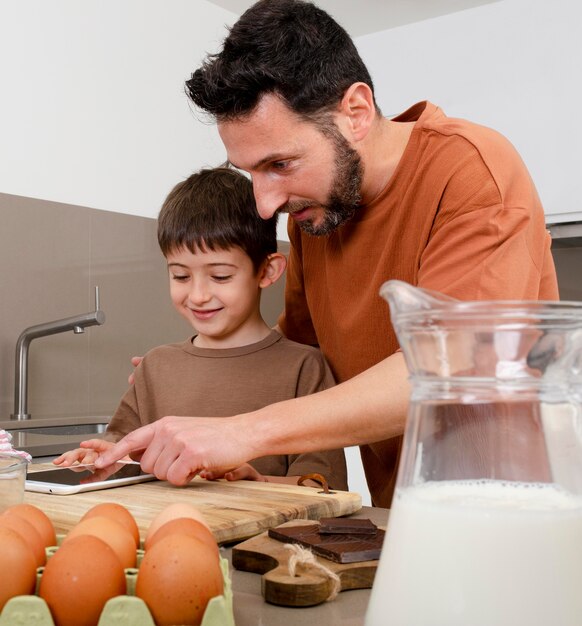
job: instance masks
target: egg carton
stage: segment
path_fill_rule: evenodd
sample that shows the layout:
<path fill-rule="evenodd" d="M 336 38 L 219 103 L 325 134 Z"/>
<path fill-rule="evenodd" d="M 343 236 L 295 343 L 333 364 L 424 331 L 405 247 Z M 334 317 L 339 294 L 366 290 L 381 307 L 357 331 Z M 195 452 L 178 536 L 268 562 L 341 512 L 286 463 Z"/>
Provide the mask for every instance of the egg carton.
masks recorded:
<path fill-rule="evenodd" d="M 125 569 L 127 585 L 127 595 L 119 596 L 110 599 L 104 606 L 97 626 L 156 626 L 153 618 L 144 601 L 134 595 L 138 572 L 137 568 Z M 12 598 L 6 603 L 0 615 L 0 626 L 55 626 L 48 606 L 44 600 L 36 595 L 25 595 Z M 220 556 L 220 563 L 224 581 L 224 588 L 223 595 L 212 598 L 207 605 L 201 626 L 235 626 L 233 607 L 232 587 L 229 572 L 229 564 L 227 560 Z M 38 588 L 43 568 L 39 568 L 37 576 L 37 591 Z M 138 565 L 143 555 L 143 551 L 138 550 Z M 54 549 L 48 548 L 49 552 Z"/>

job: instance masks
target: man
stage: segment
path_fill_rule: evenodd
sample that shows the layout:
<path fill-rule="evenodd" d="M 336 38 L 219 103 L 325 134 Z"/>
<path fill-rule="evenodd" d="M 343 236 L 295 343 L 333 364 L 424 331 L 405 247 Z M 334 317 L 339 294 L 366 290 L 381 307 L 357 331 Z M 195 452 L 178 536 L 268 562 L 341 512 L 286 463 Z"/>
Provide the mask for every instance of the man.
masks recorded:
<path fill-rule="evenodd" d="M 170 416 L 129 436 L 101 460 L 102 466 L 131 451 L 143 451 L 142 466 L 179 485 L 203 469 L 226 470 L 261 455 L 302 452 L 360 444 L 365 472 L 374 505 L 390 506 L 408 399 L 407 370 L 389 319 L 388 309 L 377 293 L 383 282 L 394 277 L 462 299 L 557 299 L 557 284 L 541 204 L 527 170 L 511 145 L 495 131 L 449 117 L 431 103 L 419 103 L 391 121 L 383 118 L 375 102 L 372 81 L 349 36 L 330 16 L 313 5 L 297 0 L 262 0 L 249 9 L 232 28 L 220 53 L 209 57 L 186 84 L 193 103 L 214 116 L 231 164 L 251 174 L 259 214 L 266 219 L 277 213 L 289 213 L 290 254 L 284 313 L 278 322 L 283 333 L 296 341 L 320 345 L 340 385 L 318 394 L 273 405 L 262 410 L 215 422 Z"/>

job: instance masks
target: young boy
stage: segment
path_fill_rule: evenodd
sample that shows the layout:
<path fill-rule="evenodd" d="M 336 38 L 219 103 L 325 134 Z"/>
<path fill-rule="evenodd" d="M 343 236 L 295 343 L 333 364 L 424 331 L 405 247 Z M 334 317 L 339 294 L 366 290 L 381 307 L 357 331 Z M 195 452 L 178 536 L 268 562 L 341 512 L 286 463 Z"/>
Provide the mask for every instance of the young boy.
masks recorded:
<path fill-rule="evenodd" d="M 333 386 L 333 377 L 321 353 L 312 347 L 290 341 L 269 327 L 260 315 L 260 292 L 279 279 L 286 266 L 286 258 L 277 252 L 276 217 L 264 221 L 257 215 L 251 182 L 232 168 L 214 168 L 200 171 L 177 185 L 168 196 L 158 217 L 158 241 L 168 264 L 171 298 L 175 308 L 193 327 L 197 334 L 182 343 L 159 346 L 147 353 L 135 372 L 134 384 L 126 392 L 107 429 L 104 440 L 83 441 L 82 447 L 64 454 L 53 462 L 66 467 L 75 462 L 92 463 L 96 456 L 132 430 L 168 415 L 193 415 L 223 417 L 255 410 L 275 402 L 309 394 Z M 347 474 L 343 449 L 324 452 L 259 458 L 226 474 L 228 480 L 246 479 L 296 483 L 297 477 L 311 473 L 321 473 L 333 489 L 347 490 Z"/>

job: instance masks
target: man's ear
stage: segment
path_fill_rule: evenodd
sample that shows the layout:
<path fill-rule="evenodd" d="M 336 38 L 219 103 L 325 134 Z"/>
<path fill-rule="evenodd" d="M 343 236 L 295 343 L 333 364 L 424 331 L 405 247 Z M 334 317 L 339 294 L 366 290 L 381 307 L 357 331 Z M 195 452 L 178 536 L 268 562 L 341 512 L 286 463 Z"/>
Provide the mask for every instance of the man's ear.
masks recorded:
<path fill-rule="evenodd" d="M 345 126 L 344 131 L 347 131 L 347 137 L 352 139 L 355 143 L 364 139 L 368 133 L 375 119 L 377 113 L 371 88 L 365 83 L 359 82 L 351 85 L 346 91 L 339 105 L 337 112 L 340 114 L 341 121 Z"/>
<path fill-rule="evenodd" d="M 265 261 L 261 270 L 261 276 L 259 284 L 261 288 L 267 287 L 276 282 L 281 276 L 285 270 L 287 262 L 286 257 L 282 254 L 277 252 L 269 255 Z"/>

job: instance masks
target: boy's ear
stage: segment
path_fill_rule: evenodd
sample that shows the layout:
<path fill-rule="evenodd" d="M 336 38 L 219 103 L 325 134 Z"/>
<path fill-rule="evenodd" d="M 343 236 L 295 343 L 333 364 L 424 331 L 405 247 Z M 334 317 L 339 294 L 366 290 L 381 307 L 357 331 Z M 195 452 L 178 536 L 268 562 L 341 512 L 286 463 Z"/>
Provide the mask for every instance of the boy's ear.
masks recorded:
<path fill-rule="evenodd" d="M 286 257 L 282 254 L 277 252 L 269 255 L 264 263 L 261 273 L 259 285 L 260 288 L 265 288 L 276 282 L 281 276 L 285 270 L 287 262 Z"/>

